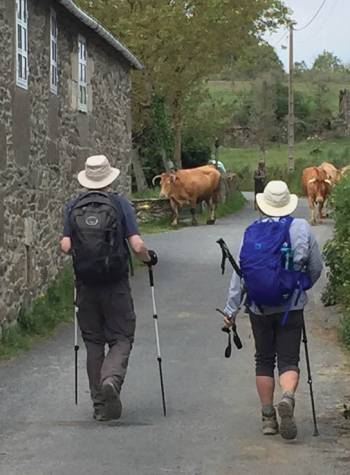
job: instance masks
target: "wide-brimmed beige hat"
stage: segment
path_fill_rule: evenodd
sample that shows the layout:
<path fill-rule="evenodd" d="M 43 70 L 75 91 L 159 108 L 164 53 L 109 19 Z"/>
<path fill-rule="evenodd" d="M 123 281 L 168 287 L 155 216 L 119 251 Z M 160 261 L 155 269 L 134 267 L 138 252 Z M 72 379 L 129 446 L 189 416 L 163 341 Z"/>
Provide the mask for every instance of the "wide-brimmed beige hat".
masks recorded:
<path fill-rule="evenodd" d="M 77 178 L 79 182 L 84 188 L 93 189 L 99 189 L 104 188 L 110 185 L 120 174 L 120 170 L 111 166 L 106 156 L 102 155 L 95 156 L 90 156 L 86 161 L 85 165 L 85 169 L 79 173 Z"/>
<path fill-rule="evenodd" d="M 256 194 L 256 198 L 257 204 L 260 209 L 265 215 L 273 217 L 281 217 L 289 215 L 294 212 L 298 204 L 298 197 L 294 194 L 290 194 L 287 184 L 282 181 L 270 181 L 266 186 L 263 193 Z"/>

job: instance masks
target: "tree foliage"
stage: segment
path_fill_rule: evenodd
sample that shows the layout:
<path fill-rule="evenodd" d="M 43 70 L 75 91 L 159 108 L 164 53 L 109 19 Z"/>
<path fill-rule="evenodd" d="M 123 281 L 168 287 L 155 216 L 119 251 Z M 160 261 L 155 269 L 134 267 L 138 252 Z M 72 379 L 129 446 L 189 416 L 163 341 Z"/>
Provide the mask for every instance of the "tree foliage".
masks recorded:
<path fill-rule="evenodd" d="M 189 100 L 195 98 L 194 93 L 208 75 L 219 70 L 228 56 L 234 53 L 238 57 L 252 37 L 260 37 L 266 29 L 273 28 L 285 21 L 287 13 L 286 9 L 280 0 L 190 0 L 79 0 L 80 5 L 95 16 L 138 56 L 145 66 L 144 72 L 133 74 L 133 107 L 134 129 L 141 133 L 151 120 L 150 111 L 154 96 L 163 98 L 169 111 L 174 139 L 174 158 L 176 163 L 180 165 L 181 135 Z"/>
<path fill-rule="evenodd" d="M 331 72 L 342 71 L 344 70 L 344 66 L 341 60 L 336 55 L 331 52 L 324 50 L 315 60 L 312 69 L 316 71 L 325 72 Z"/>
<path fill-rule="evenodd" d="M 272 46 L 265 42 L 253 38 L 250 45 L 245 48 L 244 53 L 240 54 L 237 59 L 231 58 L 227 61 L 230 75 L 233 80 L 252 80 L 256 79 L 260 76 L 268 73 L 270 74 L 283 76 L 284 74 L 283 64 Z"/>

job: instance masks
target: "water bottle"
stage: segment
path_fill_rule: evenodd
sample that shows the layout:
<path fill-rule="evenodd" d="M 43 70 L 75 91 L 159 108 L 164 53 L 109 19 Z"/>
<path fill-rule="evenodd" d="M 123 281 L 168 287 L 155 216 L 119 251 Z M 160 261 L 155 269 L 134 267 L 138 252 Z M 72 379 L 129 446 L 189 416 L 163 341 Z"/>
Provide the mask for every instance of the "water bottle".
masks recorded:
<path fill-rule="evenodd" d="M 284 264 L 284 268 L 287 270 L 289 270 L 290 262 L 290 249 L 287 242 L 284 242 L 281 249 L 282 257 L 282 261 Z"/>

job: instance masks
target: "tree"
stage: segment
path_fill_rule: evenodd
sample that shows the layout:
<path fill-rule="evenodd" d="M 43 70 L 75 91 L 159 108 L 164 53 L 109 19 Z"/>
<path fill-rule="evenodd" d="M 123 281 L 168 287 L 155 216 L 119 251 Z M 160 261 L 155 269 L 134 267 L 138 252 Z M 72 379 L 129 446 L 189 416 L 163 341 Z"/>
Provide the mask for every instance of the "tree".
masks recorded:
<path fill-rule="evenodd" d="M 303 74 L 308 71 L 308 68 L 304 60 L 303 61 L 294 63 L 294 72 L 296 77 L 298 78 L 302 77 Z"/>
<path fill-rule="evenodd" d="M 263 159 L 265 159 L 266 150 L 268 142 L 274 140 L 278 134 L 277 109 L 277 93 L 276 80 L 271 76 L 266 76 L 262 79 L 259 79 L 254 82 L 252 94 L 253 94 L 253 105 L 251 110 L 250 127 L 255 133 L 257 142 L 261 151 Z"/>
<path fill-rule="evenodd" d="M 344 66 L 341 60 L 336 55 L 331 52 L 325 50 L 315 59 L 312 69 L 316 71 L 325 72 L 331 72 L 342 71 L 344 70 Z"/>
<path fill-rule="evenodd" d="M 283 76 L 284 74 L 283 64 L 276 53 L 273 47 L 264 41 L 257 40 L 253 38 L 250 45 L 248 45 L 236 60 L 232 59 L 229 67 L 233 80 L 250 80 L 255 79 L 263 74 L 270 73 L 277 75 Z"/>
<path fill-rule="evenodd" d="M 174 141 L 174 162 L 181 167 L 181 139 L 188 102 L 193 96 L 192 91 L 197 90 L 208 75 L 219 70 L 227 56 L 234 51 L 237 56 L 253 36 L 260 37 L 266 29 L 273 28 L 285 21 L 287 11 L 280 0 L 232 0 L 228 1 L 216 0 L 147 0 L 94 0 L 80 0 L 79 3 L 101 21 L 137 55 L 145 65 L 145 70 L 140 74 L 134 74 L 133 79 L 134 84 L 133 103 L 134 128 L 141 132 L 150 119 L 149 110 L 154 96 L 163 98 L 170 112 Z"/>

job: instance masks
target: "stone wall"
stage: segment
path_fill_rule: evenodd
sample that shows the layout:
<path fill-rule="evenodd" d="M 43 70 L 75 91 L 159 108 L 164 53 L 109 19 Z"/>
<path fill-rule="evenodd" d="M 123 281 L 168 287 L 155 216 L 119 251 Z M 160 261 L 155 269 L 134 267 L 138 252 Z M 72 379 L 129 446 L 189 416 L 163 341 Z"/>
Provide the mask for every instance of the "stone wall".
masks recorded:
<path fill-rule="evenodd" d="M 172 213 L 170 204 L 170 200 L 161 198 L 149 198 L 147 199 L 133 199 L 132 202 L 138 221 L 142 223 L 146 223 L 161 219 L 168 216 L 170 221 Z"/>
<path fill-rule="evenodd" d="M 0 261 L 0 328 L 16 319 L 21 308 L 42 292 L 57 273 L 63 262 L 58 246 L 58 239 L 62 230 L 62 207 L 64 202 L 77 192 L 76 174 L 83 166 L 87 155 L 105 153 L 113 165 L 121 168 L 121 175 L 118 181 L 118 191 L 127 194 L 130 190 L 129 170 L 131 157 L 130 84 L 129 65 L 106 43 L 72 16 L 55 2 L 40 0 L 29 0 L 29 80 L 28 91 L 16 86 L 15 65 L 15 0 L 0 0 Z M 88 113 L 78 112 L 76 103 L 77 89 L 73 68 L 77 62 L 78 34 L 83 34 L 87 41 L 90 101 Z M 50 20 L 49 12 L 51 5 L 56 9 L 58 24 L 58 60 L 59 76 L 58 95 L 52 95 L 49 84 Z"/>

